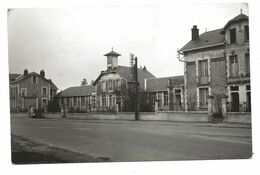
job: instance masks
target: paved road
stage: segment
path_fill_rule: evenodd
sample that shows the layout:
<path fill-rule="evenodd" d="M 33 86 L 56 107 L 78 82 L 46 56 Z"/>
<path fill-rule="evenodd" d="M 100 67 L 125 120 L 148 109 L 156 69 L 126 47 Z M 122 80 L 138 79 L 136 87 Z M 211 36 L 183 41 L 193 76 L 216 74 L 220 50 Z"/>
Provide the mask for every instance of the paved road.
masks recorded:
<path fill-rule="evenodd" d="M 77 120 L 55 119 L 39 119 L 17 118 L 11 118 L 12 133 L 20 135 L 31 139 L 37 141 L 83 153 L 96 157 L 108 157 L 115 161 L 131 161 L 160 160 L 176 160 L 199 159 L 218 159 L 241 158 L 247 158 L 251 157 L 252 148 L 251 139 L 251 129 L 247 127 L 242 128 L 234 127 L 209 127 L 208 124 L 201 124 L 168 122 L 116 121 L 97 121 Z"/>

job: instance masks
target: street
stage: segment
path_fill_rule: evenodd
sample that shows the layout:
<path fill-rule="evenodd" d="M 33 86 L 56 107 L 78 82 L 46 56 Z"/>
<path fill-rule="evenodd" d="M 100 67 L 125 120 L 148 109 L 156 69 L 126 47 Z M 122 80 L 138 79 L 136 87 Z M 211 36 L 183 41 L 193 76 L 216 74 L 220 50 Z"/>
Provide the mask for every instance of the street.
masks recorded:
<path fill-rule="evenodd" d="M 107 121 L 85 120 L 49 119 L 11 118 L 11 127 L 12 133 L 46 144 L 90 155 L 94 157 L 107 157 L 114 161 L 158 161 L 206 159 L 225 159 L 250 158 L 252 154 L 251 130 L 250 126 L 240 127 L 233 125 L 226 126 L 218 125 L 215 126 L 204 123 L 159 122 L 129 121 Z"/>

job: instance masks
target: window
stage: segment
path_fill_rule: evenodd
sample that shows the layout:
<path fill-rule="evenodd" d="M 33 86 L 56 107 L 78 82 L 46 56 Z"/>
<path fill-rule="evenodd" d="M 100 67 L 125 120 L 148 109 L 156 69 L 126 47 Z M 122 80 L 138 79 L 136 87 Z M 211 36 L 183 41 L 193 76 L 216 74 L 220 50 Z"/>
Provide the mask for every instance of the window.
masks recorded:
<path fill-rule="evenodd" d="M 160 92 L 158 92 L 158 106 L 161 107 L 162 105 L 162 95 L 164 95 Z"/>
<path fill-rule="evenodd" d="M 66 105 L 66 99 L 65 98 L 61 98 L 61 103 L 62 105 Z"/>
<path fill-rule="evenodd" d="M 27 89 L 25 88 L 21 88 L 21 96 L 23 97 L 27 96 Z"/>
<path fill-rule="evenodd" d="M 17 95 L 17 87 L 11 87 L 10 92 L 11 97 L 16 97 Z"/>
<path fill-rule="evenodd" d="M 102 81 L 102 92 L 105 92 L 106 90 L 106 82 L 104 81 Z"/>
<path fill-rule="evenodd" d="M 249 41 L 249 26 L 247 25 L 245 26 L 244 27 L 244 33 L 245 41 Z"/>
<path fill-rule="evenodd" d="M 47 95 L 47 87 L 42 87 L 42 95 L 45 96 Z"/>
<path fill-rule="evenodd" d="M 118 79 L 117 78 L 115 87 L 119 89 L 121 85 L 120 79 Z"/>
<path fill-rule="evenodd" d="M 97 91 L 98 93 L 102 91 L 102 87 L 101 82 L 98 82 L 97 85 Z"/>
<path fill-rule="evenodd" d="M 114 95 L 112 99 L 112 105 L 115 106 L 116 104 L 116 96 Z"/>
<path fill-rule="evenodd" d="M 238 60 L 237 55 L 234 55 L 230 56 L 230 77 L 237 77 L 239 73 L 238 66 Z"/>
<path fill-rule="evenodd" d="M 230 44 L 235 43 L 236 43 L 236 28 L 232 28 L 234 29 L 230 29 Z"/>
<path fill-rule="evenodd" d="M 167 106 L 168 106 L 168 92 L 166 90 L 164 93 L 164 105 Z"/>
<path fill-rule="evenodd" d="M 106 95 L 102 95 L 102 106 L 106 106 Z"/>
<path fill-rule="evenodd" d="M 153 94 L 150 96 L 151 100 L 151 103 L 154 107 L 155 105 L 155 94 Z"/>
<path fill-rule="evenodd" d="M 251 89 L 250 85 L 246 85 L 246 90 L 250 90 Z"/>
<path fill-rule="evenodd" d="M 246 53 L 245 56 L 245 73 L 248 77 L 250 74 L 250 57 L 249 53 Z"/>
<path fill-rule="evenodd" d="M 47 105 L 47 99 L 46 98 L 42 98 L 42 107 L 46 107 Z"/>
<path fill-rule="evenodd" d="M 113 86 L 112 88 L 112 82 L 113 84 L 112 80 L 108 80 L 108 90 L 112 90 Z"/>
<path fill-rule="evenodd" d="M 77 97 L 73 97 L 73 102 L 74 106 L 77 106 Z"/>
<path fill-rule="evenodd" d="M 81 97 L 81 106 L 85 106 L 86 104 L 85 97 Z"/>
<path fill-rule="evenodd" d="M 239 91 L 239 86 L 230 86 L 230 91 Z"/>
<path fill-rule="evenodd" d="M 109 106 L 113 106 L 114 105 L 113 102 L 113 96 L 111 95 L 109 95 Z"/>
<path fill-rule="evenodd" d="M 199 91 L 199 106 L 204 108 L 207 107 L 207 100 L 208 92 L 208 88 L 200 88 Z"/>
<path fill-rule="evenodd" d="M 37 84 L 37 77 L 38 76 L 34 75 L 32 77 L 32 84 Z"/>
<path fill-rule="evenodd" d="M 208 76 L 208 64 L 207 60 L 203 60 L 199 61 L 199 76 Z"/>

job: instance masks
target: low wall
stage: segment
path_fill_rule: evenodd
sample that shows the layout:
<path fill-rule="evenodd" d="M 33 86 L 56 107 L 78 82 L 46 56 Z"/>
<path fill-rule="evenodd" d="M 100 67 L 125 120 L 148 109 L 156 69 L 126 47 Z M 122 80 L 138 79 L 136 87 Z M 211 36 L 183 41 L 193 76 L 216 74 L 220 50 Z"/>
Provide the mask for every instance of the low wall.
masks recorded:
<path fill-rule="evenodd" d="M 243 123 L 250 124 L 251 122 L 251 113 L 249 112 L 227 112 L 227 118 L 226 122 L 229 123 Z"/>
<path fill-rule="evenodd" d="M 139 120 L 148 121 L 172 121 L 193 122 L 208 122 L 208 116 L 207 112 L 176 112 L 170 111 L 172 112 L 160 112 L 156 113 L 152 112 L 140 112 L 139 115 Z M 66 114 L 67 118 L 76 119 L 100 120 L 135 120 L 135 113 L 133 112 L 119 112 L 118 114 L 92 113 L 70 113 Z M 44 115 L 47 117 L 48 119 L 48 115 Z"/>
<path fill-rule="evenodd" d="M 190 112 L 178 111 L 172 111 L 168 112 L 158 112 L 158 115 L 153 115 L 155 116 L 155 120 L 162 121 L 174 121 L 191 122 L 208 122 L 208 113 L 203 111 Z"/>
<path fill-rule="evenodd" d="M 20 112 L 18 113 L 10 113 L 10 116 L 13 117 L 23 118 L 24 117 L 29 117 L 29 116 L 28 112 Z"/>
<path fill-rule="evenodd" d="M 120 113 L 116 115 L 117 114 L 96 113 L 70 113 L 66 114 L 67 119 L 68 118 L 76 119 L 80 119 L 97 120 L 134 120 L 134 115 L 131 113 Z"/>
<path fill-rule="evenodd" d="M 180 111 L 171 111 L 167 112 L 163 111 L 165 112 L 157 112 L 159 113 L 151 112 L 140 112 L 139 115 L 139 120 L 148 121 L 167 121 L 188 122 L 208 122 L 208 113 L 203 111 L 188 112 Z M 135 113 L 133 112 L 119 112 L 118 114 L 100 113 L 67 113 L 67 118 L 76 119 L 100 120 L 135 120 Z M 227 118 L 226 122 L 229 123 L 243 123 L 250 124 L 251 122 L 251 113 L 241 112 L 227 112 Z M 46 113 L 43 115 L 47 118 L 61 118 L 61 113 Z M 28 113 L 11 113 L 11 117 L 29 117 Z"/>

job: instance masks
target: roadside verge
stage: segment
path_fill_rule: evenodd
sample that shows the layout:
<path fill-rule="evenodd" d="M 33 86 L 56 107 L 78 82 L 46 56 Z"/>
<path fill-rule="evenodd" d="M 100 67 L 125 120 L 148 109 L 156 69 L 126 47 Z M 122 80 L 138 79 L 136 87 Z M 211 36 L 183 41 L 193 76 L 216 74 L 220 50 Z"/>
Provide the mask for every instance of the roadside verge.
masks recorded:
<path fill-rule="evenodd" d="M 13 134 L 11 136 L 12 164 L 31 164 L 52 163 L 74 163 L 95 162 L 111 162 L 111 158 L 102 157 L 98 157 L 96 158 L 89 155 L 79 153 L 69 150 L 61 148 L 50 146 L 46 144 L 41 143 Z"/>

